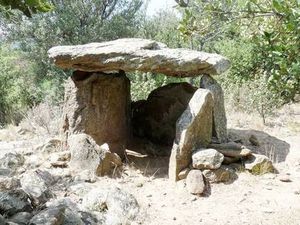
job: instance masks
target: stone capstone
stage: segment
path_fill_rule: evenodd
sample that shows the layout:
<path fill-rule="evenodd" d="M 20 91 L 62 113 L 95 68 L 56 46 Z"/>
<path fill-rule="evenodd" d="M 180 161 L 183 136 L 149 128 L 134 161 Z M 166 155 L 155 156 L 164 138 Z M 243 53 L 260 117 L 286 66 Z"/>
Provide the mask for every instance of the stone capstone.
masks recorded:
<path fill-rule="evenodd" d="M 82 171 L 87 170 L 92 173 L 98 176 L 109 175 L 113 172 L 115 168 L 121 166 L 122 164 L 121 158 L 115 153 L 110 152 L 110 147 L 106 144 L 99 146 L 92 137 L 86 134 L 75 134 L 69 137 L 69 146 L 71 153 L 70 168 L 74 171 Z"/>
<path fill-rule="evenodd" d="M 133 39 L 120 39 L 112 41 L 99 43 L 92 43 L 83 45 L 71 46 L 59 46 L 51 48 L 48 52 L 50 59 L 59 67 L 65 69 L 74 69 L 84 71 L 95 72 L 99 71 L 106 72 L 117 71 L 122 70 L 126 72 L 138 71 L 147 72 L 160 73 L 171 76 L 180 77 L 197 76 L 200 74 L 220 74 L 224 72 L 229 68 L 230 64 L 229 60 L 217 54 L 213 54 L 185 49 L 171 49 L 161 43 L 152 40 L 140 39 Z"/>
<path fill-rule="evenodd" d="M 198 89 L 187 83 L 172 83 L 167 85 L 160 87 L 151 92 L 148 97 L 146 101 L 140 101 L 132 103 L 132 118 L 133 134 L 140 137 L 144 137 L 155 143 L 166 145 L 172 145 L 175 137 L 176 127 L 176 122 L 186 108 L 188 104 L 194 93 Z"/>
<path fill-rule="evenodd" d="M 219 85 L 215 79 L 214 79 L 209 75 L 204 75 L 201 77 L 200 84 L 200 88 L 206 89 L 210 91 L 211 91 L 214 100 L 213 119 L 213 136 L 216 137 L 217 141 L 221 143 L 227 142 L 227 122 L 225 109 L 224 102 L 224 94 L 220 84 Z"/>
<path fill-rule="evenodd" d="M 99 146 L 105 143 L 109 145 L 111 151 L 116 153 L 123 157 L 128 138 L 130 134 L 130 84 L 128 79 L 123 72 L 113 74 L 97 73 L 90 73 L 78 71 L 75 71 L 72 76 L 68 81 L 65 88 L 64 113 L 64 130 L 69 135 L 80 133 L 85 133 L 91 136 Z"/>
<path fill-rule="evenodd" d="M 211 142 L 212 134 L 212 124 L 213 98 L 211 92 L 208 90 L 202 89 L 198 89 L 193 96 L 188 105 L 186 109 L 178 120 L 176 124 L 176 133 L 174 142 L 171 153 L 169 165 L 169 178 L 174 181 L 178 181 L 178 175 L 180 171 L 188 167 L 191 162 L 193 150 L 199 148 L 204 148 Z"/>
<path fill-rule="evenodd" d="M 223 155 L 214 149 L 199 149 L 194 152 L 192 156 L 192 162 L 193 168 L 198 169 L 218 169 L 221 165 L 223 161 L 224 157 Z"/>

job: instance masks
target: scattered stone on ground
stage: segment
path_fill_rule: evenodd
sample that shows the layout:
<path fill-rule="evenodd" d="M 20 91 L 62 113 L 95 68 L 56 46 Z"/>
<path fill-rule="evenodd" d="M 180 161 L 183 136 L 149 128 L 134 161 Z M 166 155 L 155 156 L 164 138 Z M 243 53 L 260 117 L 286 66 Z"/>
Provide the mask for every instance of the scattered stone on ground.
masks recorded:
<path fill-rule="evenodd" d="M 20 212 L 16 214 L 9 218 L 9 221 L 15 223 L 19 225 L 27 225 L 28 223 L 32 217 L 33 216 L 32 213 L 26 212 Z"/>
<path fill-rule="evenodd" d="M 22 166 L 24 164 L 25 160 L 24 156 L 22 154 L 16 153 L 6 153 L 0 160 L 0 167 L 7 169 L 10 169 L 15 170 Z"/>
<path fill-rule="evenodd" d="M 12 190 L 16 189 L 20 187 L 20 180 L 14 177 L 12 177 L 0 176 L 0 191 Z"/>
<path fill-rule="evenodd" d="M 29 222 L 29 225 L 63 225 L 64 220 L 65 216 L 64 217 L 65 212 L 65 208 L 63 207 L 56 207 L 52 208 L 47 208 L 33 216 Z"/>

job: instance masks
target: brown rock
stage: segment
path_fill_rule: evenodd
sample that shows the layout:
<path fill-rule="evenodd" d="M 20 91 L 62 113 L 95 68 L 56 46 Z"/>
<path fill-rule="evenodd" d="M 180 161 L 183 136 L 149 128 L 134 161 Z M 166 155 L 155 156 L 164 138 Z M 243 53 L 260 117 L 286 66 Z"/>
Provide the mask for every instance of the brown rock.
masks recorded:
<path fill-rule="evenodd" d="M 106 143 L 110 146 L 110 151 L 117 153 L 122 157 L 123 157 L 128 137 L 130 133 L 130 84 L 128 78 L 121 72 L 116 74 L 90 73 L 76 71 L 68 81 L 65 90 L 64 119 L 65 122 L 64 129 L 69 135 L 79 133 L 85 133 L 91 136 L 96 142 L 99 145 Z"/>
<path fill-rule="evenodd" d="M 213 100 L 212 95 L 209 90 L 202 89 L 198 89 L 193 96 L 189 103 L 187 108 L 178 120 L 176 124 L 176 135 L 173 146 L 170 159 L 169 166 L 169 178 L 174 181 L 178 181 L 178 175 L 181 170 L 188 167 L 191 162 L 192 155 L 192 151 L 197 148 L 205 147 L 211 142 L 212 134 L 212 120 Z"/>
<path fill-rule="evenodd" d="M 158 144 L 167 145 L 172 145 L 175 137 L 176 127 L 176 122 L 178 118 L 182 115 L 194 93 L 198 89 L 187 83 L 172 83 L 154 90 L 149 95 L 148 99 L 145 101 L 139 101 L 132 104 L 132 110 L 133 114 L 132 121 L 133 131 L 135 135 L 141 137 L 145 137 L 151 141 Z"/>
<path fill-rule="evenodd" d="M 225 158 L 224 156 L 224 159 L 222 163 L 222 164 L 227 165 L 238 162 L 239 160 L 240 162 L 240 158 L 238 157 L 230 157 L 226 156 Z"/>
<path fill-rule="evenodd" d="M 178 175 L 178 179 L 180 180 L 185 179 L 190 171 L 190 170 L 191 169 L 187 168 L 185 169 L 184 169 L 181 171 L 180 172 Z"/>
<path fill-rule="evenodd" d="M 187 176 L 186 183 L 188 191 L 193 194 L 201 194 L 204 192 L 205 188 L 205 184 L 202 173 L 200 170 L 191 170 L 188 174 Z"/>
<path fill-rule="evenodd" d="M 214 183 L 224 182 L 228 182 L 236 178 L 237 176 L 233 169 L 227 166 L 223 166 L 223 164 L 220 168 L 213 170 L 206 170 L 202 171 L 203 175 L 209 182 Z"/>

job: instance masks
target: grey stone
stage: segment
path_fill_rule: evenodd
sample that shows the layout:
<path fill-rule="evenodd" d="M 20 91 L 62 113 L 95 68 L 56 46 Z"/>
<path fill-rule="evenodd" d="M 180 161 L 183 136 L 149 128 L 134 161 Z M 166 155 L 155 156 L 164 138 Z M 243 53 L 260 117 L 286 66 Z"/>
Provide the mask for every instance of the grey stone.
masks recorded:
<path fill-rule="evenodd" d="M 212 134 L 212 121 L 213 99 L 212 95 L 209 90 L 202 89 L 198 89 L 193 96 L 189 103 L 187 108 L 178 120 L 176 124 L 176 135 L 173 146 L 170 159 L 169 166 L 169 178 L 174 181 L 177 181 L 179 172 L 188 166 L 191 162 L 192 154 L 193 150 L 198 148 L 205 147 L 211 142 Z"/>
<path fill-rule="evenodd" d="M 25 161 L 25 160 L 24 156 L 18 153 L 6 153 L 0 160 L 0 167 L 8 169 L 17 169 L 23 165 Z"/>
<path fill-rule="evenodd" d="M 176 122 L 181 115 L 182 115 L 194 93 L 198 89 L 187 83 L 171 83 L 164 86 L 158 88 L 152 91 L 149 95 L 146 101 L 140 101 L 132 103 L 132 121 L 133 131 L 134 135 L 144 138 L 144 137 L 153 142 L 158 144 L 167 145 L 172 145 L 175 137 L 176 129 Z"/>
<path fill-rule="evenodd" d="M 49 198 L 53 197 L 53 194 L 51 190 L 51 186 L 55 183 L 55 179 L 54 178 L 49 172 L 42 170 L 37 169 L 37 170 L 27 173 L 24 174 L 20 181 L 21 182 L 21 186 L 24 191 L 29 194 L 32 199 L 35 206 L 37 206 L 44 203 L 48 201 Z"/>
<path fill-rule="evenodd" d="M 71 153 L 70 168 L 75 171 L 81 171 L 88 170 L 89 172 L 98 176 L 108 175 L 112 174 L 115 168 L 121 166 L 122 162 L 119 156 L 115 153 L 110 152 L 109 146 L 106 144 L 100 146 L 96 144 L 92 137 L 86 134 L 78 134 L 70 136 L 69 141 L 69 146 Z"/>
<path fill-rule="evenodd" d="M 32 210 L 32 205 L 31 205 L 29 196 L 22 190 L 18 189 L 16 190 L 12 190 L 8 191 L 0 192 L 0 214 L 5 215 L 11 216 L 19 212 L 31 212 Z"/>
<path fill-rule="evenodd" d="M 64 221 L 65 217 L 64 218 L 65 208 L 63 207 L 57 207 L 55 208 L 48 208 L 40 212 L 30 219 L 32 220 L 29 221 L 29 225 L 62 225 Z"/>
<path fill-rule="evenodd" d="M 0 213 L 0 225 L 6 225 L 6 221 L 2 215 Z"/>
<path fill-rule="evenodd" d="M 112 41 L 100 43 L 92 43 L 84 45 L 70 46 L 59 46 L 51 48 L 48 52 L 49 57 L 53 60 L 56 65 L 64 69 L 69 68 L 85 71 L 95 72 L 96 71 L 102 71 L 106 72 L 122 70 L 128 72 L 136 71 L 160 73 L 172 76 L 184 77 L 185 76 L 196 76 L 200 74 L 220 74 L 224 72 L 229 68 L 230 64 L 229 60 L 219 55 L 185 49 L 169 49 L 163 44 L 155 41 L 143 39 L 135 39 L 120 39 Z"/>
<path fill-rule="evenodd" d="M 202 171 L 203 174 L 206 179 L 211 183 L 228 182 L 229 182 L 237 178 L 237 176 L 234 170 L 230 167 L 222 165 L 220 168 L 212 170 L 206 170 Z"/>
<path fill-rule="evenodd" d="M 220 153 L 214 149 L 198 149 L 200 150 L 196 150 L 192 155 L 192 162 L 193 168 L 198 169 L 218 169 L 221 165 L 223 161 L 224 157 L 223 154 Z"/>
<path fill-rule="evenodd" d="M 213 118 L 213 136 L 217 138 L 218 142 L 223 143 L 223 142 L 227 142 L 227 121 L 224 103 L 224 94 L 222 89 L 215 79 L 214 79 L 209 75 L 204 75 L 201 77 L 200 84 L 200 88 L 208 89 L 212 93 L 214 101 Z"/>
<path fill-rule="evenodd" d="M 72 76 L 67 82 L 65 88 L 65 93 L 64 108 L 63 112 L 64 122 L 63 128 L 67 136 L 80 133 L 85 133 L 91 136 L 99 146 L 105 143 L 109 145 L 111 152 L 117 153 L 121 157 L 123 157 L 128 139 L 130 135 L 130 103 L 130 82 L 124 72 L 114 73 L 115 74 L 95 73 L 90 73 L 78 71 L 75 71 Z"/>
<path fill-rule="evenodd" d="M 257 175 L 262 174 L 263 174 L 276 171 L 275 170 L 275 169 L 272 162 L 267 156 L 257 154 L 253 154 L 249 156 L 247 160 L 244 161 L 245 167 L 246 169 L 252 171 L 250 172 Z"/>
<path fill-rule="evenodd" d="M 205 184 L 202 173 L 200 170 L 191 170 L 187 176 L 186 181 L 187 188 L 190 193 L 195 194 L 202 194 L 205 190 Z"/>
<path fill-rule="evenodd" d="M 97 188 L 92 190 L 86 195 L 83 198 L 82 204 L 84 208 L 93 211 L 102 212 L 105 216 L 105 224 L 109 225 L 126 224 L 130 224 L 130 222 L 135 220 L 138 217 L 140 210 L 139 206 L 134 196 L 118 188 Z"/>
<path fill-rule="evenodd" d="M 31 213 L 27 212 L 20 212 L 16 214 L 9 218 L 9 221 L 12 222 L 13 222 L 20 225 L 27 225 L 30 220 L 31 219 L 33 215 Z"/>

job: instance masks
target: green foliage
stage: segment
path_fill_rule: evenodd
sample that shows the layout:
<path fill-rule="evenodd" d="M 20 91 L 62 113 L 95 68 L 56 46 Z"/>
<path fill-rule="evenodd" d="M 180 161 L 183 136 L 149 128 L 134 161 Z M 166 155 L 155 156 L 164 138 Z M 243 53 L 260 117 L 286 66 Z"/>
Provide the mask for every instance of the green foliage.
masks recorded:
<path fill-rule="evenodd" d="M 35 89 L 36 78 L 34 71 L 35 65 L 27 60 L 22 52 L 12 49 L 7 46 L 0 46 L 0 125 L 9 122 L 18 122 L 21 118 L 22 114 L 33 102 L 35 98 L 35 93 L 39 91 Z"/>
<path fill-rule="evenodd" d="M 47 12 L 53 9 L 53 7 L 48 1 L 44 0 L 26 0 L 22 1 L 18 0 L 0 0 L 0 11 L 4 12 L 5 16 L 9 18 L 14 14 L 11 10 L 18 10 L 25 14 L 26 16 L 31 17 L 33 13 L 34 14 L 40 12 Z"/>

